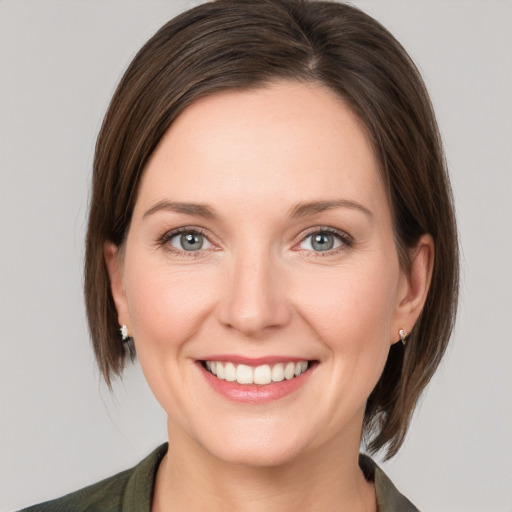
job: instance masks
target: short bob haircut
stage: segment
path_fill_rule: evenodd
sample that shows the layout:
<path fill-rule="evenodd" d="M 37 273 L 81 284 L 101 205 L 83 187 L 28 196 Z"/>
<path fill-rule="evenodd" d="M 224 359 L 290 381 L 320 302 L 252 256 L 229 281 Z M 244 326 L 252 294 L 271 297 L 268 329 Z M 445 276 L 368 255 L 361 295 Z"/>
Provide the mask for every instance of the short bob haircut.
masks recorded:
<path fill-rule="evenodd" d="M 104 242 L 110 241 L 122 248 L 126 236 L 146 163 L 170 125 L 193 101 L 220 91 L 254 89 L 278 81 L 295 81 L 326 86 L 342 98 L 354 111 L 365 127 L 377 158 L 392 212 L 397 251 L 402 269 L 409 272 L 410 256 L 421 235 L 430 233 L 435 243 L 435 260 L 430 288 L 422 314 L 409 335 L 406 347 L 399 343 L 392 346 L 381 378 L 367 401 L 363 433 L 369 452 L 375 452 L 386 447 L 386 458 L 393 456 L 402 444 L 416 403 L 443 356 L 454 324 L 458 291 L 458 243 L 451 190 L 435 116 L 421 76 L 405 50 L 385 28 L 357 8 L 337 2 L 306 0 L 216 0 L 192 8 L 168 22 L 139 51 L 124 74 L 111 101 L 97 140 L 85 257 L 85 298 L 92 341 L 100 370 L 109 387 L 113 376 L 121 374 L 129 352 L 119 339 L 117 316 L 104 257 Z"/>

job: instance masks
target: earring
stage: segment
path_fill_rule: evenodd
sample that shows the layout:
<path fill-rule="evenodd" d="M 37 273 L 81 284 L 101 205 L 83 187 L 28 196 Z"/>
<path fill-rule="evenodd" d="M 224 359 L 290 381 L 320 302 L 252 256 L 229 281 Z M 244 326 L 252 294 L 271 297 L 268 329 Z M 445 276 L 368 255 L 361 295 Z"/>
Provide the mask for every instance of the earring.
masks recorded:
<path fill-rule="evenodd" d="M 400 340 L 405 347 L 406 344 L 406 340 L 407 334 L 405 330 L 404 329 L 400 329 L 399 332 Z"/>
<path fill-rule="evenodd" d="M 126 324 L 122 324 L 119 330 L 122 342 L 125 343 L 126 343 L 131 340 L 131 339 L 128 334 L 128 329 Z"/>

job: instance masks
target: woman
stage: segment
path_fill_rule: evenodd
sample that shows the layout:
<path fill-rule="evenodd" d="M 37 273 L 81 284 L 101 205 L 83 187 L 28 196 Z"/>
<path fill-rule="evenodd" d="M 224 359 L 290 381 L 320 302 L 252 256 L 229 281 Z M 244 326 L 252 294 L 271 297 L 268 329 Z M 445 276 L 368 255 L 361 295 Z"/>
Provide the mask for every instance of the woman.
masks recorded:
<path fill-rule="evenodd" d="M 120 83 L 105 118 L 97 143 L 87 243 L 85 289 L 89 322 L 98 364 L 107 382 L 121 373 L 127 356 L 136 352 L 152 391 L 168 416 L 169 445 L 161 446 L 135 468 L 53 502 L 36 506 L 31 510 L 417 510 L 368 457 L 358 455 L 362 436 L 371 452 L 385 450 L 389 458 L 401 447 L 415 404 L 443 356 L 453 324 L 458 284 L 456 231 L 449 184 L 435 120 L 423 83 L 407 54 L 385 29 L 357 9 L 338 3 L 281 0 L 219 1 L 198 6 L 167 23 L 138 53 Z"/>

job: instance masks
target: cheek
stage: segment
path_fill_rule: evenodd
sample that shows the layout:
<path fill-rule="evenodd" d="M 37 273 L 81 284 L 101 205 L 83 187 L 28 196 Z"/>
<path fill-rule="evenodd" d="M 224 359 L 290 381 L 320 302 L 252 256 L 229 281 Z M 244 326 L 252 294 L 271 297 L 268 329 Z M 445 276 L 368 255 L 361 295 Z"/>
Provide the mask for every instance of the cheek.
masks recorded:
<path fill-rule="evenodd" d="M 157 265 L 140 261 L 134 263 L 131 269 L 127 269 L 126 275 L 131 277 L 126 282 L 126 293 L 134 338 L 144 344 L 159 345 L 163 348 L 175 348 L 194 334 L 211 308 L 212 296 L 216 286 L 215 277 L 212 272 L 206 272 L 191 265 L 187 267 L 178 269 L 172 269 L 165 265 Z"/>
<path fill-rule="evenodd" d="M 362 414 L 367 400 L 382 374 L 389 351 L 389 336 L 396 298 L 395 290 L 397 285 L 398 271 L 393 265 L 388 266 L 389 272 L 383 274 L 381 265 L 365 265 L 361 267 L 344 268 L 328 275 L 318 274 L 313 278 L 304 279 L 300 313 L 327 351 L 325 361 L 329 368 L 330 379 L 328 384 L 337 390 L 336 400 L 330 401 L 328 394 L 320 399 L 319 404 L 330 410 L 331 424 L 334 429 L 347 420 L 346 415 L 358 410 Z"/>
<path fill-rule="evenodd" d="M 170 265 L 145 261 L 139 258 L 131 268 L 127 268 L 126 293 L 138 360 L 148 383 L 154 395 L 168 415 L 181 424 L 187 424 L 189 420 L 186 412 L 190 406 L 191 398 L 186 387 L 187 377 L 190 371 L 190 358 L 198 332 L 210 314 L 213 294 L 216 284 L 214 275 L 191 265 L 178 269 L 171 269 Z"/>
<path fill-rule="evenodd" d="M 393 261 L 377 261 L 370 264 L 341 266 L 337 269 L 327 269 L 323 272 L 310 273 L 303 278 L 299 293 L 300 297 L 297 301 L 299 312 L 314 329 L 318 337 L 323 340 L 331 351 L 342 353 L 344 360 L 351 358 L 374 358 L 379 366 L 387 355 L 389 348 L 389 337 L 396 301 L 396 292 L 399 273 L 397 264 Z"/>

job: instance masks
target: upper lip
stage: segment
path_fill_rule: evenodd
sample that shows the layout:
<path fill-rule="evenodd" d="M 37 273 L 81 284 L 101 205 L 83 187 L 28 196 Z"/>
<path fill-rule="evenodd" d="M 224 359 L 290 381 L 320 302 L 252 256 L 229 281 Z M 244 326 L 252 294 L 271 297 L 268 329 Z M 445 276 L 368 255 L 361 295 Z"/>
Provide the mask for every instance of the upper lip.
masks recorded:
<path fill-rule="evenodd" d="M 238 355 L 218 354 L 210 355 L 200 359 L 202 361 L 207 361 L 230 362 L 236 364 L 244 364 L 250 366 L 258 366 L 267 364 L 271 365 L 272 364 L 294 362 L 308 361 L 311 359 L 297 356 L 267 356 L 254 358 Z"/>

